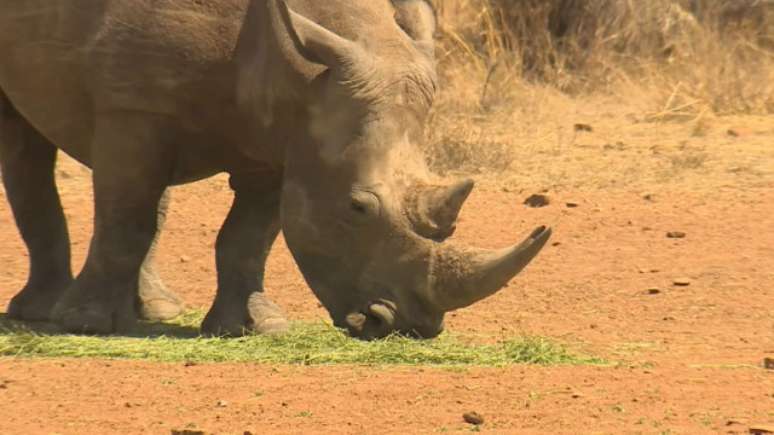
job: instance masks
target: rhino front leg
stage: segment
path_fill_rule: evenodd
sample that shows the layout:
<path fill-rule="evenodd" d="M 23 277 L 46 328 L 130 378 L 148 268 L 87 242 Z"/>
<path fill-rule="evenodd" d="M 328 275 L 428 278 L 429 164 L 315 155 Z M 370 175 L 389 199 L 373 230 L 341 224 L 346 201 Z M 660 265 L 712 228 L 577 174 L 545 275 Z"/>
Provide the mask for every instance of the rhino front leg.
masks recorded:
<path fill-rule="evenodd" d="M 21 235 L 28 249 L 30 266 L 27 284 L 11 301 L 8 308 L 9 316 L 16 319 L 34 321 L 48 320 L 52 309 L 61 294 L 72 282 L 70 247 L 67 225 L 55 183 L 54 172 L 57 149 L 31 126 L 10 104 L 0 90 L 0 165 L 5 190 Z"/>
<path fill-rule="evenodd" d="M 273 173 L 271 176 L 262 176 L 257 179 L 232 175 L 230 183 L 235 195 L 231 210 L 218 235 L 216 246 L 216 258 L 218 277 L 218 288 L 215 300 L 202 324 L 202 332 L 206 334 L 238 336 L 250 331 L 264 334 L 285 332 L 288 327 L 287 321 L 279 308 L 264 295 L 263 285 L 266 259 L 280 229 L 279 218 L 280 176 Z"/>
<path fill-rule="evenodd" d="M 172 169 L 172 162 L 166 151 L 172 149 L 164 140 L 165 125 L 162 119 L 136 112 L 120 112 L 98 116 L 91 153 L 93 172 L 95 207 L 94 230 L 87 258 L 82 270 L 73 283 L 64 293 L 54 308 L 52 317 L 68 331 L 105 334 L 131 329 L 136 320 L 135 302 L 137 294 L 139 272 L 157 231 L 157 208 Z"/>
<path fill-rule="evenodd" d="M 168 289 L 159 275 L 155 265 L 155 260 L 159 235 L 164 225 L 170 200 L 170 194 L 168 189 L 164 194 L 159 204 L 157 218 L 157 231 L 140 271 L 138 288 L 137 309 L 142 319 L 153 321 L 161 321 L 171 319 L 181 314 L 183 310 L 182 300 Z"/>

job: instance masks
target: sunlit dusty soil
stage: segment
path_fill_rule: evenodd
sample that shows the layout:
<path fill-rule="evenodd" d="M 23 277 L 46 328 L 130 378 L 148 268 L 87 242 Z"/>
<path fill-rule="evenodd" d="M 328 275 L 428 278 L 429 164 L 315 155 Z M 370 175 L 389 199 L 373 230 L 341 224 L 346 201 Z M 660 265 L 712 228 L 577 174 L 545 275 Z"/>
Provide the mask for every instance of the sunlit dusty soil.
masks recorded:
<path fill-rule="evenodd" d="M 587 114 L 580 106 L 552 125 L 534 116 L 509 133 L 506 119 L 469 125 L 456 136 L 458 147 L 482 137 L 508 161 L 499 169 L 465 168 L 481 181 L 464 210 L 454 242 L 497 248 L 518 240 L 536 225 L 549 224 L 556 230 L 552 243 L 523 274 L 495 297 L 448 316 L 448 330 L 489 340 L 521 334 L 546 336 L 616 363 L 608 367 L 520 367 L 451 370 L 420 368 L 315 367 L 155 364 L 146 362 L 0 359 L 0 433 L 168 433 L 172 430 L 195 429 L 218 433 L 423 433 L 469 430 L 461 414 L 475 410 L 486 418 L 481 430 L 496 433 L 747 433 L 751 424 L 774 424 L 774 371 L 761 368 L 764 357 L 774 357 L 774 121 L 770 118 L 738 117 L 676 123 L 651 123 L 598 107 Z M 168 284 L 192 307 L 206 309 L 215 291 L 214 240 L 232 198 L 224 176 L 174 189 L 170 216 L 161 243 L 160 267 Z M 267 292 L 294 319 L 327 318 L 302 279 L 281 239 L 272 253 L 267 274 Z M 91 233 L 92 202 L 89 171 L 63 158 L 57 172 L 74 246 L 74 265 L 81 266 Z M 4 197 L 0 209 L 0 305 L 5 305 L 26 280 L 27 258 Z M 534 209 L 521 204 L 532 193 L 546 193 L 552 202 L 547 207 Z M 575 123 L 590 124 L 592 131 L 575 131 Z M 667 238 L 669 231 L 685 232 L 685 238 Z M 444 134 L 455 135 L 451 117 Z M 528 138 L 543 138 L 528 146 Z"/>

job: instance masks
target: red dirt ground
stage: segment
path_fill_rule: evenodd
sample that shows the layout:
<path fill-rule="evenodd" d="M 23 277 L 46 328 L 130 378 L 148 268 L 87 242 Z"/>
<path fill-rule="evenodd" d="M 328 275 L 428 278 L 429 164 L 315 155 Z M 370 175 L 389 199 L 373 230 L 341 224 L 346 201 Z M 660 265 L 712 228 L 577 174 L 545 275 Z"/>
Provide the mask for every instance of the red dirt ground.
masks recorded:
<path fill-rule="evenodd" d="M 465 207 L 455 241 L 497 248 L 519 239 L 535 225 L 546 223 L 555 227 L 555 237 L 533 265 L 495 297 L 448 316 L 448 330 L 491 337 L 531 334 L 547 336 L 568 343 L 578 350 L 622 362 L 614 367 L 548 367 L 474 368 L 466 369 L 270 366 L 249 364 L 211 364 L 191 366 L 130 361 L 0 359 L 0 434 L 164 433 L 186 429 L 217 433 L 421 433 L 473 431 L 461 414 L 475 410 L 487 420 L 480 431 L 503 433 L 747 433 L 752 424 L 774 425 L 774 371 L 762 369 L 762 360 L 774 352 L 774 183 L 750 188 L 729 187 L 700 192 L 654 185 L 649 191 L 549 191 L 553 201 L 547 208 L 529 209 L 520 204 L 530 192 L 506 192 L 493 187 L 477 189 Z M 206 308 L 214 295 L 215 281 L 213 250 L 216 232 L 231 199 L 223 177 L 175 189 L 170 217 L 162 239 L 161 268 L 168 285 L 181 294 L 190 306 Z M 302 280 L 281 240 L 271 256 L 267 280 L 268 292 L 293 319 L 327 318 Z M 91 197 L 88 171 L 65 161 L 58 173 L 74 246 L 75 266 L 81 265 L 91 230 Z M 27 258 L 4 198 L 0 198 L 0 305 L 5 305 L 26 278 Z M 667 239 L 667 231 L 685 231 L 684 239 Z M 688 278 L 690 286 L 673 286 L 676 278 Z"/>

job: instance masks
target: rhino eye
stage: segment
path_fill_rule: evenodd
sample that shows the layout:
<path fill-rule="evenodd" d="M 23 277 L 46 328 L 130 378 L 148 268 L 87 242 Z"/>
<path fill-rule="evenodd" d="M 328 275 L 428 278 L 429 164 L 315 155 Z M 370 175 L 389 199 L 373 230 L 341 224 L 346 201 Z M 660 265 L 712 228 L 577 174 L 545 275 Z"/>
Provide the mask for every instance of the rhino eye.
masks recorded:
<path fill-rule="evenodd" d="M 350 201 L 350 209 L 355 214 L 364 217 L 374 217 L 380 215 L 380 203 L 378 198 L 374 193 L 363 191 L 356 191 L 351 194 Z"/>
<path fill-rule="evenodd" d="M 351 206 L 352 210 L 358 213 L 363 214 L 367 214 L 368 211 L 367 206 L 357 201 L 352 201 Z"/>

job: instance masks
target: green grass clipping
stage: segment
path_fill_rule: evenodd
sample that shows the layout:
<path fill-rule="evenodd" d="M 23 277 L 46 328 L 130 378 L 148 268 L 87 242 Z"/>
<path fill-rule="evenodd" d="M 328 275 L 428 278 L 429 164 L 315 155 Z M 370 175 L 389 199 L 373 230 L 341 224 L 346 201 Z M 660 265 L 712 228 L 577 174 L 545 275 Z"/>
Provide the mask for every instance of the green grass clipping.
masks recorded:
<path fill-rule="evenodd" d="M 381 340 L 366 342 L 350 338 L 340 330 L 324 322 L 295 322 L 288 333 L 276 336 L 253 335 L 237 338 L 213 338 L 200 336 L 197 329 L 202 317 L 201 313 L 189 313 L 171 322 L 162 324 L 141 324 L 133 334 L 118 336 L 88 336 L 57 333 L 50 325 L 36 325 L 14 322 L 0 315 L 0 356 L 22 358 L 67 358 L 130 359 L 163 362 L 185 362 L 200 363 L 223 362 L 248 362 L 270 364 L 315 365 L 351 364 L 358 365 L 489 366 L 498 367 L 517 364 L 555 365 L 602 364 L 602 360 L 573 354 L 563 345 L 538 337 L 523 337 L 501 340 L 493 344 L 475 344 L 447 332 L 433 340 L 417 340 L 396 335 Z"/>

